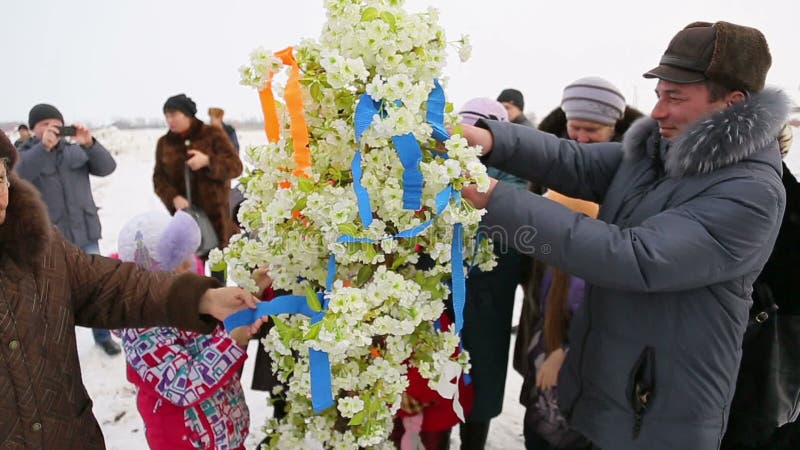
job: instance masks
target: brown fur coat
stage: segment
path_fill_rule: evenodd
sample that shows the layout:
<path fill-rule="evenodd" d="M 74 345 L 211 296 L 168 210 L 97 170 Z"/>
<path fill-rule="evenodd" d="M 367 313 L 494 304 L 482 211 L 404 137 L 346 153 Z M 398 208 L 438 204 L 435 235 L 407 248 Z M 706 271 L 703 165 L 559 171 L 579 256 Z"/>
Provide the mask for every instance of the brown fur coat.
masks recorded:
<path fill-rule="evenodd" d="M 191 173 L 192 202 L 203 210 L 209 217 L 220 240 L 220 247 L 224 249 L 232 235 L 239 231 L 230 215 L 230 185 L 232 180 L 241 174 L 243 167 L 236 150 L 222 129 L 206 125 L 195 118 L 186 138 L 170 131 L 158 140 L 156 151 L 156 159 L 153 178 L 155 192 L 170 212 L 174 214 L 173 198 L 179 195 L 188 198 L 185 187 L 184 176 L 184 166 L 188 158 L 187 149 L 197 149 L 210 157 L 210 166 Z"/>
<path fill-rule="evenodd" d="M 113 328 L 170 325 L 208 333 L 219 323 L 198 313 L 197 302 L 204 291 L 217 285 L 215 280 L 191 274 L 176 276 L 167 273 L 147 272 L 134 265 L 84 253 L 68 242 L 50 225 L 45 208 L 35 188 L 12 173 L 6 219 L 0 227 L 0 449 L 104 449 L 102 433 L 92 413 L 92 403 L 82 382 L 75 335 L 75 326 Z"/>

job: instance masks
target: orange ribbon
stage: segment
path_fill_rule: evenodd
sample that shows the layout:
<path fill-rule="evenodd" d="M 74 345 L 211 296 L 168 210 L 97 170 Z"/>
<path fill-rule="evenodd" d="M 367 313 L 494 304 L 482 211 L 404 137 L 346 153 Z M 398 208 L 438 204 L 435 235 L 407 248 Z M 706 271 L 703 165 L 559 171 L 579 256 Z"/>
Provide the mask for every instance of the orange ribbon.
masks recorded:
<path fill-rule="evenodd" d="M 300 82 L 300 72 L 299 67 L 293 55 L 293 49 L 291 46 L 274 54 L 280 59 L 284 65 L 290 66 L 290 75 L 285 88 L 284 96 L 290 120 L 290 132 L 293 143 L 293 156 L 297 167 L 292 172 L 295 176 L 308 177 L 311 165 L 311 157 L 309 147 L 310 142 L 307 125 L 305 120 Z M 259 91 L 259 96 L 265 121 L 265 131 L 270 142 L 278 142 L 280 138 L 280 129 L 275 101 L 272 91 L 272 73 L 270 73 L 268 81 L 264 89 Z"/>

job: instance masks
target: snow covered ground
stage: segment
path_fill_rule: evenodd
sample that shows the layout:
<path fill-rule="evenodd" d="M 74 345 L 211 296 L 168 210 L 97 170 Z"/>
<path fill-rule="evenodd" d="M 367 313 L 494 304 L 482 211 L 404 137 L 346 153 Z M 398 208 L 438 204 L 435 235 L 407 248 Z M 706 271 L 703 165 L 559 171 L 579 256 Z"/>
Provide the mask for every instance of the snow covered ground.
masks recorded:
<path fill-rule="evenodd" d="M 103 254 L 115 253 L 118 232 L 126 221 L 140 213 L 164 208 L 153 192 L 151 178 L 156 140 L 166 131 L 157 129 L 125 131 L 111 129 L 96 132 L 96 138 L 114 154 L 118 165 L 117 170 L 109 177 L 92 179 L 94 195 L 99 207 L 104 239 L 99 243 Z M 94 413 L 100 424 L 109 450 L 147 449 L 142 421 L 136 409 L 134 388 L 125 379 L 124 356 L 108 357 L 93 342 L 90 330 L 81 328 L 76 332 L 84 382 L 94 402 Z M 517 400 L 523 379 L 509 368 L 503 414 L 493 421 L 487 448 L 493 450 L 523 448 L 522 431 L 523 410 Z M 264 436 L 261 427 L 271 412 L 265 393 L 249 389 L 256 346 L 252 341 L 247 351 L 250 356 L 245 365 L 243 379 L 248 406 L 251 414 L 251 435 L 247 443 L 247 449 L 253 449 Z M 242 147 L 264 143 L 264 131 L 246 131 L 238 134 Z M 459 448 L 457 429 L 453 434 L 452 449 Z M 515 318 L 519 313 L 519 291 Z"/>

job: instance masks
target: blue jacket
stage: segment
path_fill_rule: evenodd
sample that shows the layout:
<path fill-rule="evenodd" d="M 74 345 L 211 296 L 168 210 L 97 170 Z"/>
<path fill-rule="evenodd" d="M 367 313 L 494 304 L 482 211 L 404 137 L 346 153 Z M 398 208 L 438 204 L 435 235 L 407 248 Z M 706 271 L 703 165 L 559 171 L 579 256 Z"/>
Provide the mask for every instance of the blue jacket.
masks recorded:
<path fill-rule="evenodd" d="M 20 160 L 16 168 L 20 177 L 30 182 L 38 189 L 47 208 L 51 221 L 68 240 L 77 246 L 82 247 L 101 238 L 101 227 L 97 208 L 92 195 L 89 175 L 101 177 L 111 174 L 116 169 L 116 162 L 110 153 L 96 140 L 90 148 L 84 148 L 77 144 L 72 144 L 62 139 L 51 151 L 46 151 L 40 140 L 34 138 L 20 148 Z"/>
<path fill-rule="evenodd" d="M 501 182 L 492 193 L 484 220 L 496 236 L 505 234 L 515 248 L 587 281 L 585 302 L 573 318 L 570 328 L 571 348 L 559 377 L 559 402 L 572 426 L 602 449 L 716 449 L 720 444 L 732 399 L 753 286 L 774 245 L 785 206 L 785 193 L 781 180 L 781 161 L 776 137 L 789 112 L 789 97 L 775 90 L 765 90 L 697 122 L 671 143 L 660 139 L 657 122 L 647 117 L 638 121 L 627 131 L 623 143 L 580 144 L 521 126 L 496 122 L 483 123 L 493 134 L 494 144 L 487 163 L 570 196 L 602 204 L 598 219 L 592 219 L 542 197 L 527 193 Z"/>

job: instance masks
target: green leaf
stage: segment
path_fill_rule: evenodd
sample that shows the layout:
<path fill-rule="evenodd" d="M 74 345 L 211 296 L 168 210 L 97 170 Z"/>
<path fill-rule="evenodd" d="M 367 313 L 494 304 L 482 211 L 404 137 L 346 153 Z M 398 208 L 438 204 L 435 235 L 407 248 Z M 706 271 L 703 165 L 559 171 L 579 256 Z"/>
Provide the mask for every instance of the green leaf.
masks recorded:
<path fill-rule="evenodd" d="M 445 106 L 445 112 L 447 113 L 451 113 L 454 109 L 453 103 L 451 102 L 447 102 Z"/>
<path fill-rule="evenodd" d="M 283 319 L 281 319 L 276 315 L 274 315 L 269 317 L 273 322 L 276 329 L 277 329 L 278 333 L 281 338 L 282 342 L 286 342 L 283 338 L 288 337 L 291 332 L 290 328 Z"/>
<path fill-rule="evenodd" d="M 322 89 L 319 82 L 313 82 L 310 87 L 310 91 L 312 99 L 313 99 L 317 102 L 321 102 L 323 98 Z"/>
<path fill-rule="evenodd" d="M 356 225 L 352 223 L 344 223 L 346 224 L 342 224 L 338 225 L 338 231 L 343 234 L 351 235 L 352 236 L 356 235 L 357 231 L 358 231 Z"/>
<path fill-rule="evenodd" d="M 356 280 L 356 285 L 360 287 L 366 283 L 372 276 L 374 272 L 374 267 L 370 265 L 364 265 L 359 269 Z"/>
<path fill-rule="evenodd" d="M 227 263 L 225 260 L 221 260 L 217 263 L 211 266 L 211 270 L 217 272 L 221 272 L 226 273 L 227 271 Z"/>
<path fill-rule="evenodd" d="M 354 415 L 348 423 L 348 425 L 353 426 L 357 426 L 362 424 L 363 423 L 366 416 L 366 412 L 363 410 Z"/>
<path fill-rule="evenodd" d="M 400 256 L 396 258 L 395 258 L 391 266 L 391 270 L 395 270 L 399 267 L 406 262 L 407 258 L 404 256 Z"/>
<path fill-rule="evenodd" d="M 302 211 L 307 205 L 307 199 L 308 198 L 304 197 L 302 198 L 296 202 L 292 209 L 293 213 L 295 211 Z"/>
<path fill-rule="evenodd" d="M 311 286 L 306 285 L 305 290 L 307 303 L 312 310 L 316 312 L 322 311 L 322 306 L 316 293 Z"/>
<path fill-rule="evenodd" d="M 298 179 L 298 187 L 301 192 L 308 193 L 312 192 L 314 189 L 314 182 L 311 180 L 307 178 L 302 178 L 302 177 Z"/>
<path fill-rule="evenodd" d="M 247 213 L 245 213 L 243 218 L 245 222 L 251 225 L 251 226 L 254 224 L 258 224 L 261 218 L 260 212 L 256 211 L 250 211 Z"/>
<path fill-rule="evenodd" d="M 331 180 L 338 184 L 341 183 L 342 179 L 342 172 L 338 169 L 333 167 L 329 167 L 326 172 L 330 179 Z"/>
<path fill-rule="evenodd" d="M 371 416 L 376 413 L 382 406 L 382 401 L 381 403 L 379 399 L 372 399 L 366 404 L 367 414 Z"/>
<path fill-rule="evenodd" d="M 383 11 L 380 15 L 383 21 L 389 24 L 391 32 L 392 31 L 396 31 L 396 20 L 395 16 L 391 13 L 387 11 Z"/>
<path fill-rule="evenodd" d="M 377 255 L 377 251 L 375 249 L 374 245 L 369 243 L 361 243 L 361 247 L 370 261 L 374 259 Z"/>
<path fill-rule="evenodd" d="M 304 337 L 304 340 L 313 340 L 317 339 L 321 329 L 322 322 L 318 322 L 310 326 L 309 330 Z"/>
<path fill-rule="evenodd" d="M 375 20 L 379 15 L 379 11 L 374 7 L 368 7 L 362 12 L 361 21 L 367 22 L 370 21 Z"/>

